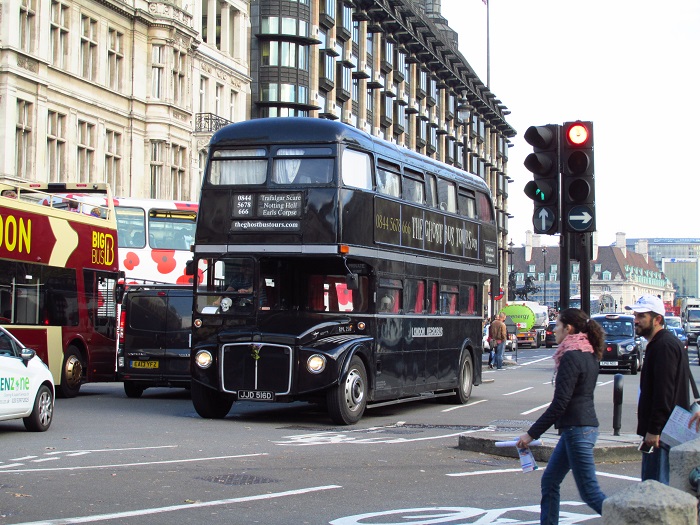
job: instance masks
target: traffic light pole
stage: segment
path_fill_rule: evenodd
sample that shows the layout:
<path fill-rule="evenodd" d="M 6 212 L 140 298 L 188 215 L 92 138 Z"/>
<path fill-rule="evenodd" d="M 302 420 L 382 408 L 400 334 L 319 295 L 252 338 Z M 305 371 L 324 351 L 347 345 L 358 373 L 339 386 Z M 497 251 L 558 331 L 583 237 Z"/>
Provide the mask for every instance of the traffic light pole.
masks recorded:
<path fill-rule="evenodd" d="M 578 256 L 579 263 L 581 299 L 581 309 L 589 315 L 593 314 L 590 310 L 590 286 L 591 270 L 590 266 L 591 258 L 591 249 L 592 233 L 579 233 L 574 235 L 577 239 L 579 258 Z"/>
<path fill-rule="evenodd" d="M 571 234 L 567 232 L 563 232 L 560 237 L 560 298 L 559 302 L 561 311 L 569 307 L 571 277 L 570 272 L 570 238 Z"/>

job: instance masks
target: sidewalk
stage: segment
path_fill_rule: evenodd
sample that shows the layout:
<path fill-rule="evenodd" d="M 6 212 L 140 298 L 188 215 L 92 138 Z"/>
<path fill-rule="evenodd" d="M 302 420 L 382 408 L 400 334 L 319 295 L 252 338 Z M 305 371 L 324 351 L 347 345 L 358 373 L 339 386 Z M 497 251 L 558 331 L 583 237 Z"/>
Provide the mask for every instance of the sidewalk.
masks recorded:
<path fill-rule="evenodd" d="M 520 426 L 521 421 L 503 421 L 503 425 L 499 424 L 490 428 L 460 435 L 458 441 L 458 449 L 506 457 L 518 458 L 516 447 L 495 447 L 495 441 L 509 441 L 516 438 L 527 430 L 527 426 Z M 611 430 L 600 432 L 594 451 L 594 458 L 596 462 L 641 461 L 641 453 L 637 448 L 642 438 L 634 434 L 623 434 L 619 436 L 614 436 Z M 536 461 L 547 462 L 560 437 L 557 432 L 553 427 L 550 432 L 545 433 L 542 437 L 543 445 L 531 448 Z M 516 365 L 514 354 L 504 353 L 504 367 Z M 482 361 L 484 370 L 488 370 L 488 354 L 484 354 Z M 493 382 L 494 378 L 490 377 L 483 382 Z"/>

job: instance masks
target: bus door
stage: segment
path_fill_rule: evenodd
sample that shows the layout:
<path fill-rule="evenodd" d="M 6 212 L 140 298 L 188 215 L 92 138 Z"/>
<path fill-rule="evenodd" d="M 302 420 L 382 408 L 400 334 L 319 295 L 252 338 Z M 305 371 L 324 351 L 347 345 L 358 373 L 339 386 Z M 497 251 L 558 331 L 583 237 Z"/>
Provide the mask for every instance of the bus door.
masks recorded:
<path fill-rule="evenodd" d="M 398 315 L 401 311 L 402 289 L 401 280 L 380 278 L 378 284 L 375 307 L 376 307 L 377 334 L 376 339 L 376 355 L 379 366 L 376 386 L 378 399 L 403 397 L 413 391 L 416 383 L 408 384 L 406 379 L 409 374 L 422 375 L 422 371 L 416 371 L 421 366 L 413 354 L 406 355 L 404 351 L 404 341 L 405 317 Z"/>

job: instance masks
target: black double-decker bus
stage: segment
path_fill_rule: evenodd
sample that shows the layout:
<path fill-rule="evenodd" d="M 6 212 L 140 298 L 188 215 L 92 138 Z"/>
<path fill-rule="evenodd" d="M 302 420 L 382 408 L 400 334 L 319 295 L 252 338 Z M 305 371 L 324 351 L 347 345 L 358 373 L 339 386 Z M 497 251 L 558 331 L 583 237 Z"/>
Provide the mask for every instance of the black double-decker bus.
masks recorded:
<path fill-rule="evenodd" d="M 227 125 L 212 137 L 201 195 L 192 268 L 205 268 L 200 285 L 195 285 L 192 351 L 192 398 L 196 411 L 205 418 L 225 418 L 235 400 L 281 401 L 325 401 L 332 420 L 340 424 L 356 423 L 368 407 L 423 397 L 452 396 L 457 403 L 467 403 L 474 385 L 481 384 L 483 282 L 497 277 L 497 231 L 490 192 L 482 179 L 337 122 L 310 118 L 269 118 Z"/>

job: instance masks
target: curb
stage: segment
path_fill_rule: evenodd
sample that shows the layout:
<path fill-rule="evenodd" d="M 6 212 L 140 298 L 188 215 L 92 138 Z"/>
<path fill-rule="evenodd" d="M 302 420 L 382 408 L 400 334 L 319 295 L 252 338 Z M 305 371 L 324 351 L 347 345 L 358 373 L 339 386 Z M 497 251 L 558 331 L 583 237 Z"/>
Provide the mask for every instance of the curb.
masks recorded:
<path fill-rule="evenodd" d="M 594 461 L 599 462 L 616 462 L 641 461 L 641 454 L 637 448 L 639 437 L 631 435 L 619 436 L 611 436 L 606 434 L 600 436 L 594 448 Z M 458 449 L 503 457 L 519 458 L 516 447 L 496 447 L 494 442 L 514 439 L 512 435 L 495 435 L 491 433 L 488 437 L 465 434 L 460 435 L 458 439 Z M 543 445 L 530 448 L 536 461 L 544 462 L 548 461 L 558 441 L 559 435 L 546 433 L 542 437 Z"/>

